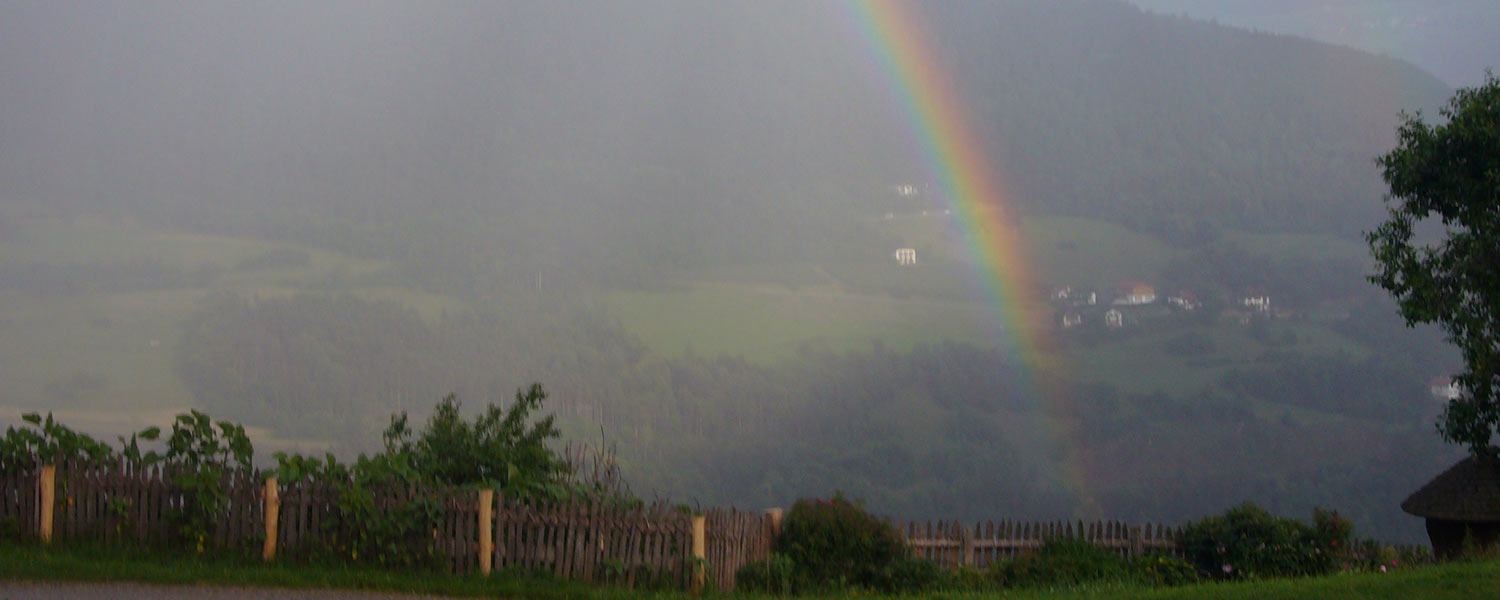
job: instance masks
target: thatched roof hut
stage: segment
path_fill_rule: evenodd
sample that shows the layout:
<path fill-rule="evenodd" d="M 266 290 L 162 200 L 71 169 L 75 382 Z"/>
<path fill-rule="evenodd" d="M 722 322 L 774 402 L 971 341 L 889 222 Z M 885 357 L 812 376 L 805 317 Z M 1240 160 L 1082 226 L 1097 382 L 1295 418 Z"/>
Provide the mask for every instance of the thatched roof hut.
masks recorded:
<path fill-rule="evenodd" d="M 1427 530 L 1436 556 L 1440 558 L 1454 557 L 1462 551 L 1466 537 L 1473 545 L 1488 546 L 1500 541 L 1500 459 L 1488 456 L 1471 456 L 1460 461 L 1411 494 L 1401 505 L 1403 511 L 1426 519 Z"/>

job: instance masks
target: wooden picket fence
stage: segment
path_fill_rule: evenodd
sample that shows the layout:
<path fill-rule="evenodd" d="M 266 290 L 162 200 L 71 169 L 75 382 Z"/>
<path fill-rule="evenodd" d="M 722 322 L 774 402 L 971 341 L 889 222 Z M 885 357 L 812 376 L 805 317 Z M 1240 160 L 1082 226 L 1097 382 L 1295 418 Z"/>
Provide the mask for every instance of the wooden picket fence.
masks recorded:
<path fill-rule="evenodd" d="M 956 521 L 909 522 L 899 526 L 915 556 L 931 560 L 945 567 L 970 566 L 979 568 L 1041 548 L 1047 541 L 1057 539 L 1079 539 L 1130 559 L 1152 553 L 1182 556 L 1176 540 L 1177 530 L 1160 525 L 1133 526 L 1119 521 L 1073 522 L 1045 522 L 985 521 L 968 528 Z"/>
<path fill-rule="evenodd" d="M 438 557 L 450 573 L 470 573 L 477 569 L 478 526 L 477 490 L 458 488 L 433 489 L 411 486 L 394 486 L 371 490 L 374 510 L 387 515 L 415 499 L 431 500 L 437 504 L 437 518 L 430 531 L 409 532 L 409 539 L 397 540 L 400 544 Z M 335 540 L 346 543 L 356 537 L 351 527 L 357 525 L 339 517 L 340 501 L 337 488 L 323 483 L 293 482 L 278 487 L 278 515 L 274 548 L 270 555 L 306 559 L 320 552 L 334 552 Z M 358 548 L 350 548 L 353 552 L 345 558 L 357 558 Z"/>
<path fill-rule="evenodd" d="M 629 508 L 597 504 L 575 503 L 551 505 L 509 500 L 497 513 L 494 558 L 495 568 L 547 572 L 561 578 L 617 583 L 629 586 L 657 584 L 678 587 L 688 584 L 686 566 L 690 556 L 691 516 L 663 505 Z"/>
<path fill-rule="evenodd" d="M 26 537 L 34 537 L 38 535 L 38 523 L 40 515 L 38 489 L 39 467 L 0 470 L 0 534 L 11 533 Z"/>
<path fill-rule="evenodd" d="M 739 567 L 769 556 L 778 532 L 779 514 L 714 509 L 698 516 L 661 504 L 632 507 L 600 502 L 541 503 L 499 498 L 493 492 L 461 488 L 391 488 L 373 491 L 375 511 L 386 513 L 419 498 L 435 507 L 431 529 L 408 532 L 398 545 L 435 556 L 453 574 L 510 570 L 551 573 L 555 577 L 636 587 L 697 588 L 704 585 L 732 591 Z M 46 468 L 0 470 L 0 525 L 24 536 L 118 543 L 159 543 L 177 538 L 171 515 L 188 501 L 183 489 L 173 483 L 174 471 L 158 466 L 142 468 L 122 459 L 103 463 L 61 463 L 50 476 Z M 250 472 L 234 472 L 220 481 L 229 501 L 204 546 L 220 551 L 248 552 L 260 547 L 265 558 L 305 559 L 356 536 L 345 528 L 357 525 L 340 518 L 338 491 L 329 485 L 298 482 L 283 485 Z M 1154 552 L 1180 556 L 1175 529 L 1150 524 L 1133 526 L 1120 522 L 983 522 L 967 528 L 954 520 L 898 524 L 914 554 L 945 567 L 981 567 L 1038 549 L 1047 541 L 1060 538 L 1080 539 L 1129 558 Z M 50 524 L 43 526 L 47 495 L 53 498 Z M 46 478 L 54 477 L 53 491 L 44 492 Z M 268 506 L 273 510 L 274 528 L 268 528 Z"/>
<path fill-rule="evenodd" d="M 543 504 L 489 496 L 489 561 L 481 553 L 484 526 L 479 490 L 459 488 L 435 489 L 410 487 L 373 490 L 375 510 L 391 511 L 418 497 L 436 502 L 438 516 L 430 533 L 421 531 L 402 543 L 431 552 L 453 573 L 471 573 L 492 568 L 546 572 L 562 578 L 636 586 L 696 587 L 695 578 L 724 590 L 732 590 L 739 567 L 769 555 L 774 535 L 765 514 L 716 509 L 697 516 L 662 504 L 630 507 L 599 503 Z M 142 467 L 123 459 L 97 463 L 63 462 L 55 466 L 50 524 L 43 535 L 43 468 L 0 470 L 0 526 L 13 521 L 20 536 L 79 541 L 150 544 L 176 539 L 172 514 L 189 502 L 183 489 L 173 483 L 174 470 L 162 466 Z M 329 551 L 332 540 L 351 540 L 350 524 L 339 518 L 339 492 L 331 486 L 299 482 L 284 485 L 274 482 L 276 518 L 274 539 L 267 530 L 268 483 L 253 472 L 233 472 L 219 483 L 229 500 L 203 547 L 221 551 L 249 552 L 261 548 L 265 556 L 304 559 Z M 694 521 L 701 524 L 695 548 Z"/>
<path fill-rule="evenodd" d="M 735 574 L 743 565 L 765 559 L 773 550 L 779 526 L 779 513 L 776 517 L 760 512 L 750 513 L 731 510 L 714 509 L 705 514 L 706 532 L 706 558 L 709 581 L 718 585 L 721 589 L 732 590 L 735 584 Z"/>
<path fill-rule="evenodd" d="M 139 543 L 157 543 L 173 538 L 172 512 L 182 508 L 187 501 L 185 492 L 172 482 L 176 471 L 168 466 L 141 467 L 123 459 L 104 462 L 63 462 L 56 467 L 54 536 L 61 539 L 113 542 L 129 540 Z M 259 477 L 253 472 L 232 472 L 219 482 L 219 489 L 225 492 L 227 503 L 203 546 L 219 550 L 247 548 L 264 530 Z"/>

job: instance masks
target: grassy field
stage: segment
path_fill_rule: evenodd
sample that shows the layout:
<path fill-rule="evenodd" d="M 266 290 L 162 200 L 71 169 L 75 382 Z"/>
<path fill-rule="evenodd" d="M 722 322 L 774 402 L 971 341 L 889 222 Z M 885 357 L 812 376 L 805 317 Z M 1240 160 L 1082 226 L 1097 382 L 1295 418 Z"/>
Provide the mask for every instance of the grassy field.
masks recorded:
<path fill-rule="evenodd" d="M 0 544 L 0 579 L 11 581 L 126 581 L 170 585 L 197 584 L 305 589 L 350 589 L 472 597 L 519 597 L 541 599 L 619 600 L 646 598 L 689 598 L 694 596 L 672 590 L 634 591 L 605 586 L 597 587 L 518 574 L 498 574 L 492 577 L 443 575 L 364 567 L 338 567 L 259 563 L 249 559 L 212 558 L 141 550 L 86 548 L 42 548 L 34 544 Z M 1016 590 L 977 592 L 938 592 L 900 597 L 948 600 L 994 598 L 1071 600 L 1093 598 L 1107 598 L 1127 600 L 1320 598 L 1334 600 L 1365 600 L 1423 598 L 1432 600 L 1494 598 L 1500 590 L 1500 562 L 1464 562 L 1398 570 L 1388 573 L 1345 573 L 1326 577 L 1162 588 L 1110 585 L 1051 590 Z M 883 597 L 859 591 L 823 597 Z M 753 594 L 708 594 L 717 597 L 772 598 Z"/>
<path fill-rule="evenodd" d="M 29 220 L 20 238 L 0 245 L 0 265 L 113 265 L 144 261 L 189 275 L 171 284 L 53 296 L 0 291 L 0 381 L 6 381 L 7 394 L 0 402 L 0 419 L 12 418 L 22 410 L 101 411 L 172 411 L 191 406 L 193 400 L 172 371 L 176 346 L 187 316 L 209 293 L 226 292 L 264 298 L 303 293 L 350 293 L 409 306 L 428 318 L 465 308 L 458 298 L 430 293 L 393 283 L 391 263 L 276 242 L 154 230 L 131 221 Z M 948 340 L 993 347 L 1003 339 L 1002 318 L 965 272 L 974 270 L 953 218 L 935 212 L 882 218 L 877 225 L 930 258 L 917 268 L 894 267 L 882 256 L 867 265 L 774 264 L 741 266 L 691 274 L 673 286 L 654 291 L 606 290 L 591 298 L 659 355 L 735 355 L 766 363 L 794 358 L 800 349 L 865 350 L 878 343 L 894 351 Z M 1066 362 L 1081 381 L 1100 381 L 1130 392 L 1192 394 L 1236 364 L 1246 364 L 1272 348 L 1312 356 L 1348 355 L 1360 359 L 1369 351 L 1313 321 L 1274 323 L 1271 344 L 1252 338 L 1247 328 L 1226 321 L 1205 329 L 1214 351 L 1194 356 L 1171 356 L 1162 347 L 1181 332 L 1176 326 L 1152 324 L 1090 344 L 1073 346 Z M 1021 228 L 1039 279 L 1060 284 L 1110 286 L 1100 283 L 1154 278 L 1166 263 L 1185 252 L 1118 225 L 1078 218 L 1032 217 Z M 1362 243 L 1323 236 L 1226 234 L 1226 241 L 1280 256 L 1362 257 Z"/>
<path fill-rule="evenodd" d="M 1303 321 L 1272 322 L 1269 327 L 1268 341 L 1256 340 L 1249 327 L 1230 320 L 1219 320 L 1208 326 L 1187 328 L 1148 324 L 1092 344 L 1077 344 L 1069 354 L 1075 377 L 1080 380 L 1107 383 L 1125 392 L 1140 393 L 1162 392 L 1179 395 L 1194 393 L 1233 369 L 1252 364 L 1269 351 L 1289 352 L 1311 357 L 1349 356 L 1361 360 L 1369 351 L 1319 323 Z M 1186 335 L 1199 335 L 1214 345 L 1212 351 L 1175 356 L 1164 348 L 1172 339 Z"/>
<path fill-rule="evenodd" d="M 1024 222 L 1022 232 L 1026 245 L 1030 249 L 1033 267 L 1041 280 L 1052 285 L 1091 285 L 1103 291 L 1110 291 L 1115 284 L 1127 281 L 1155 281 L 1167 263 L 1184 251 L 1172 248 L 1149 236 L 1134 232 L 1122 226 L 1095 220 L 1059 217 L 1031 217 Z"/>
<path fill-rule="evenodd" d="M 1028 217 L 1019 229 L 1034 272 L 1048 285 L 1101 285 L 1112 282 L 1155 279 L 1169 260 L 1181 253 L 1152 237 L 1134 232 L 1122 226 L 1095 220 L 1064 217 Z M 898 215 L 878 223 L 880 229 L 902 240 L 903 244 L 918 250 L 919 258 L 931 254 L 943 259 L 964 262 L 971 261 L 970 251 L 963 239 L 964 233 L 953 217 L 935 213 Z"/>
<path fill-rule="evenodd" d="M 23 411 L 55 411 L 86 432 L 116 434 L 124 426 L 162 424 L 161 416 L 174 414 L 194 405 L 193 399 L 173 371 L 176 349 L 187 318 L 207 295 L 226 292 L 263 298 L 305 293 L 352 293 L 367 298 L 397 302 L 431 318 L 464 307 L 460 300 L 381 282 L 391 263 L 268 241 L 153 230 L 129 221 L 101 221 L 81 218 L 68 221 L 48 219 L 27 222 L 19 239 L 0 245 L 0 265 L 13 268 L 46 265 L 52 275 L 86 286 L 91 275 L 145 263 L 173 277 L 166 281 L 134 283 L 119 289 L 87 289 L 70 293 L 0 292 L 0 377 L 7 389 L 0 401 L 0 423 L 14 422 Z"/>
<path fill-rule="evenodd" d="M 688 349 L 700 355 L 731 354 L 751 360 L 773 362 L 793 357 L 804 344 L 836 350 L 867 349 L 877 340 L 892 349 L 907 349 L 917 344 L 956 341 L 993 346 L 999 333 L 992 309 L 981 304 L 849 293 L 832 286 L 806 287 L 791 290 L 777 285 L 703 284 L 686 289 L 661 292 L 614 291 L 604 295 L 605 305 L 626 327 L 659 353 L 678 356 Z"/>
<path fill-rule="evenodd" d="M 946 289 L 930 289 L 925 293 L 882 293 L 871 281 L 877 274 L 875 267 L 780 265 L 738 269 L 686 279 L 673 289 L 655 292 L 613 291 L 604 295 L 604 305 L 629 329 L 660 354 L 679 355 L 689 349 L 700 354 L 726 353 L 764 362 L 792 357 L 801 345 L 814 344 L 837 349 L 864 349 L 875 339 L 895 349 L 948 340 L 992 346 L 1000 341 L 1000 315 L 971 290 L 946 290 L 967 283 L 960 278 L 931 274 L 920 281 Z M 1248 327 L 1226 319 L 1195 329 L 1213 345 L 1210 352 L 1176 356 L 1163 349 L 1170 340 L 1186 333 L 1182 323 L 1172 321 L 1164 308 L 1156 307 L 1159 315 L 1143 316 L 1138 326 L 1117 334 L 1095 335 L 1092 343 L 1072 345 L 1065 363 L 1080 382 L 1103 382 L 1132 393 L 1193 394 L 1235 367 L 1250 364 L 1269 351 L 1363 359 L 1370 351 L 1316 320 L 1276 321 L 1258 339 Z M 1108 293 L 1111 283 L 1134 279 L 1154 281 L 1169 262 L 1188 253 L 1121 226 L 1088 219 L 1031 216 L 1021 229 L 1039 280 L 1053 284 L 1093 286 Z M 974 268 L 953 218 L 936 213 L 895 215 L 877 221 L 877 226 L 942 266 L 920 265 L 912 269 Z M 1227 232 L 1223 241 L 1272 258 L 1314 257 L 1351 260 L 1368 252 L 1360 242 L 1326 236 Z M 905 289 L 895 280 L 888 289 Z"/>

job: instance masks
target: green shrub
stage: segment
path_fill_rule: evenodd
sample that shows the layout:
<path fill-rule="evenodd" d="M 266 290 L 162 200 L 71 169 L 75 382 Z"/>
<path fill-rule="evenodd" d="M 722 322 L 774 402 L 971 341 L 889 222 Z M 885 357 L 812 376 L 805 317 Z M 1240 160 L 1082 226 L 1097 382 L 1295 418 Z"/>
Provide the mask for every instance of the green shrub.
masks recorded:
<path fill-rule="evenodd" d="M 8 427 L 0 441 L 0 470 L 22 470 L 35 468 L 43 463 L 51 463 L 62 460 L 74 460 L 87 462 L 104 460 L 113 457 L 113 450 L 108 445 L 82 433 L 77 432 L 56 421 L 50 412 L 44 417 L 36 413 L 22 414 L 23 427 Z"/>
<path fill-rule="evenodd" d="M 540 410 L 547 395 L 539 383 L 524 391 L 518 390 L 509 411 L 491 404 L 471 422 L 461 416 L 459 399 L 451 394 L 436 405 L 424 428 L 414 439 L 405 412 L 392 416 L 391 423 L 383 435 L 387 454 L 408 462 L 427 479 L 449 485 L 495 485 L 506 498 L 540 498 L 555 500 L 567 497 L 572 491 L 570 465 L 547 444 L 560 436 L 551 414 L 532 421 L 532 414 Z"/>
<path fill-rule="evenodd" d="M 961 565 L 952 569 L 938 569 L 936 563 L 931 564 L 938 572 L 939 580 L 932 585 L 937 589 L 945 591 L 966 592 L 985 592 L 995 590 L 998 586 L 990 570 L 967 565 Z"/>
<path fill-rule="evenodd" d="M 1194 565 L 1184 560 L 1162 554 L 1151 554 L 1132 561 L 1131 568 L 1136 581 L 1145 585 L 1160 586 L 1175 586 L 1184 585 L 1196 582 L 1200 579 L 1197 570 Z"/>
<path fill-rule="evenodd" d="M 215 530 L 228 514 L 230 502 L 228 492 L 223 483 L 235 472 L 248 472 L 252 469 L 253 447 L 242 425 L 226 421 L 214 422 L 208 415 L 195 409 L 186 414 L 178 415 L 172 425 L 172 433 L 166 441 L 166 452 L 160 455 L 150 451 L 141 456 L 134 435 L 126 448 L 126 456 L 140 455 L 142 463 L 151 464 L 158 461 L 177 468 L 171 475 L 172 482 L 183 489 L 184 495 L 181 504 L 169 509 L 168 516 L 176 524 L 180 537 L 192 545 L 197 552 L 204 553 Z M 152 441 L 158 438 L 159 430 L 150 428 L 136 435 Z"/>
<path fill-rule="evenodd" d="M 840 589 L 852 586 L 876 589 L 890 589 L 893 564 L 907 558 L 908 550 L 899 532 L 887 521 L 873 516 L 839 494 L 830 499 L 801 499 L 788 512 L 778 549 L 793 562 L 794 583 L 799 592 L 823 589 Z"/>
<path fill-rule="evenodd" d="M 990 573 L 998 584 L 1005 587 L 1067 586 L 1085 583 L 1130 581 L 1136 579 L 1128 561 L 1114 553 L 1081 540 L 1069 539 L 1057 539 L 1046 542 L 1037 552 L 1024 554 L 1014 559 L 998 562 L 991 566 Z"/>
<path fill-rule="evenodd" d="M 1204 575 L 1217 579 L 1234 579 L 1264 577 L 1288 577 L 1331 573 L 1339 567 L 1339 546 L 1347 546 L 1351 529 L 1336 521 L 1336 515 L 1317 529 L 1296 520 L 1276 517 L 1249 502 L 1231 509 L 1221 516 L 1212 516 L 1183 526 L 1179 540 L 1186 558 Z"/>
<path fill-rule="evenodd" d="M 790 557 L 780 553 L 771 553 L 766 559 L 746 564 L 736 572 L 736 587 L 740 590 L 784 595 L 793 593 L 792 581 L 794 565 Z"/>
<path fill-rule="evenodd" d="M 934 588 L 945 578 L 943 571 L 935 562 L 926 559 L 902 558 L 891 563 L 876 577 L 875 586 L 882 591 L 890 593 L 919 592 Z"/>

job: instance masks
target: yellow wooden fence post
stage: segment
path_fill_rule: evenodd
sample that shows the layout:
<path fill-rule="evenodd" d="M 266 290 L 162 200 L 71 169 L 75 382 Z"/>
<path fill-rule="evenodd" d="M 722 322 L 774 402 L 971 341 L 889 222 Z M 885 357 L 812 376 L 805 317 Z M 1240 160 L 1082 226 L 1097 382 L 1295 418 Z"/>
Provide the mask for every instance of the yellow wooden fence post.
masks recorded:
<path fill-rule="evenodd" d="M 771 543 L 774 548 L 775 541 L 779 539 L 782 529 L 782 521 L 784 513 L 783 508 L 770 508 L 765 510 L 765 514 L 769 523 Z"/>
<path fill-rule="evenodd" d="M 693 515 L 691 523 L 691 548 L 693 560 L 691 578 L 692 590 L 693 594 L 702 593 L 706 578 L 706 520 L 704 515 Z"/>
<path fill-rule="evenodd" d="M 481 574 L 487 575 L 491 573 L 493 561 L 493 531 L 494 527 L 493 512 L 494 489 L 480 489 L 478 496 L 479 559 L 479 567 Z"/>
<path fill-rule="evenodd" d="M 274 559 L 275 555 L 279 525 L 279 509 L 280 505 L 278 480 L 275 476 L 266 478 L 264 496 L 265 538 L 263 548 L 263 560 L 268 562 Z"/>
<path fill-rule="evenodd" d="M 56 466 L 52 464 L 42 465 L 38 483 L 40 495 L 40 510 L 39 533 L 41 539 L 44 544 L 50 543 L 53 536 L 55 497 L 55 486 Z"/>

